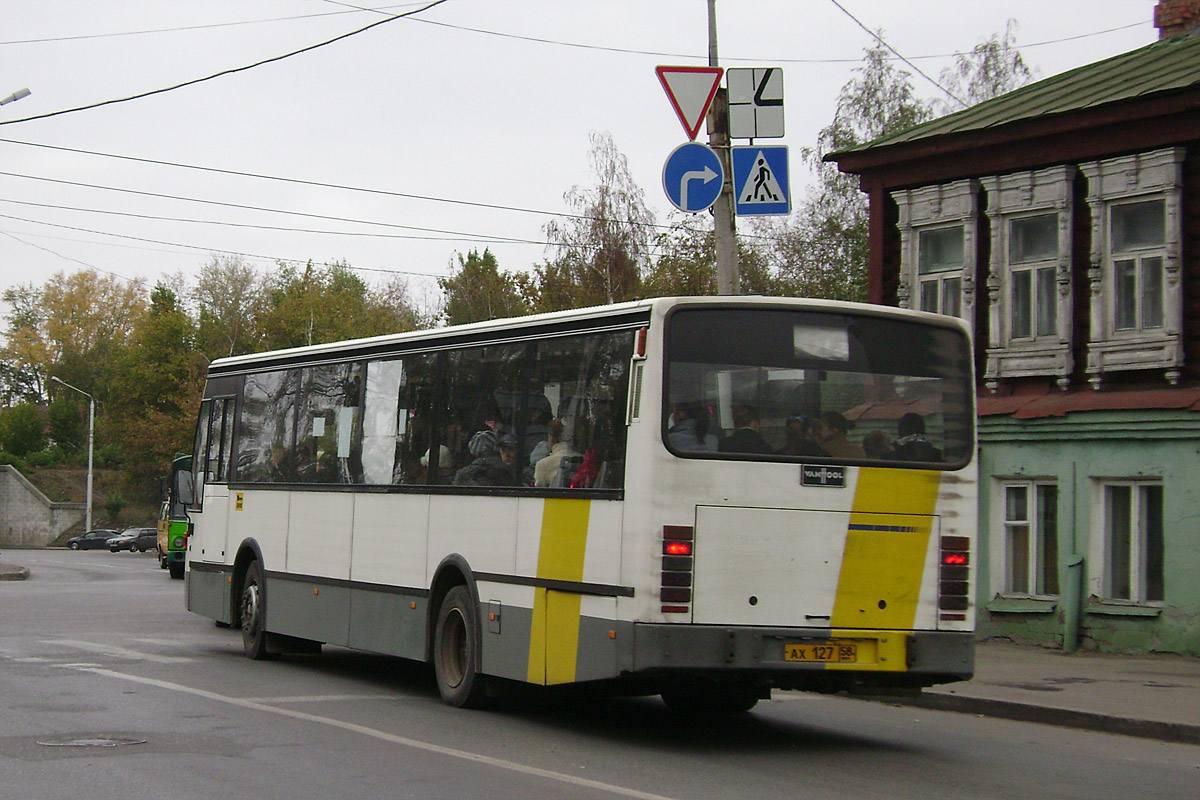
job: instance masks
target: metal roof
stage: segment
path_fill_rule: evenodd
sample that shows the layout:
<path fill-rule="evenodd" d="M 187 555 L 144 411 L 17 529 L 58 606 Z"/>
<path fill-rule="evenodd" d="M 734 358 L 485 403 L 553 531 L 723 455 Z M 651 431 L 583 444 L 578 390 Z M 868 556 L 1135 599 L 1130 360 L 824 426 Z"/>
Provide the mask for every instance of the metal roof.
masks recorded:
<path fill-rule="evenodd" d="M 1156 94 L 1181 91 L 1200 84 L 1200 32 L 1195 31 L 1156 42 L 1136 50 L 1077 68 L 1028 85 L 960 111 L 831 155 L 830 161 L 840 155 L 951 134 L 988 129 L 1028 119 L 1079 111 Z"/>

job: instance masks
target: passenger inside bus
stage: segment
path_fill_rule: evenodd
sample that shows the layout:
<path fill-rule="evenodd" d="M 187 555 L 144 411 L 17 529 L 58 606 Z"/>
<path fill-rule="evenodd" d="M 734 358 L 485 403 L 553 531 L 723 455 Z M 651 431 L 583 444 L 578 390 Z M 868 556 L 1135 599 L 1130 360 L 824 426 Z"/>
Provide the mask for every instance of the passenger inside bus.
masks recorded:
<path fill-rule="evenodd" d="M 500 439 L 493 430 L 482 430 L 473 435 L 468 446 L 473 460 L 454 474 L 453 484 L 459 486 L 496 486 L 513 485 L 514 480 L 512 464 L 515 460 L 516 440 L 511 434 L 505 435 L 505 443 L 509 452 L 509 460 L 506 465 L 501 453 Z"/>
<path fill-rule="evenodd" d="M 549 454 L 537 462 L 534 469 L 534 487 L 560 487 L 568 484 L 569 476 L 561 475 L 564 459 L 582 459 L 581 455 L 572 450 L 563 418 L 557 418 L 551 421 L 548 432 Z"/>
<path fill-rule="evenodd" d="M 760 422 L 758 411 L 754 406 L 746 404 L 733 405 L 732 416 L 735 428 L 734 432 L 720 442 L 717 449 L 721 452 L 736 453 L 773 454 L 774 450 L 766 441 L 759 432 Z"/>
<path fill-rule="evenodd" d="M 430 450 L 426 451 L 420 459 L 420 465 L 425 471 L 425 475 L 416 482 L 431 485 L 446 485 L 452 483 L 452 478 L 454 474 L 454 460 L 451 451 L 444 445 L 440 445 L 437 469 L 437 474 L 433 475 L 429 474 Z"/>
<path fill-rule="evenodd" d="M 828 455 L 818 442 L 815 434 L 816 420 L 808 415 L 802 413 L 787 417 L 785 425 L 786 443 L 778 452 L 782 455 L 805 456 L 824 456 Z"/>
<path fill-rule="evenodd" d="M 836 411 L 826 411 L 817 422 L 816 431 L 821 446 L 831 457 L 840 458 L 866 459 L 867 455 L 865 451 L 860 445 L 849 440 L 847 435 L 849 430 L 853 429 L 854 423 L 846 419 L 844 415 Z"/>
<path fill-rule="evenodd" d="M 925 436 L 925 423 L 922 416 L 912 411 L 903 415 L 898 423 L 896 446 L 889 457 L 894 460 L 939 462 L 943 460 L 943 452 L 932 444 Z"/>
<path fill-rule="evenodd" d="M 716 452 L 718 447 L 718 439 L 710 430 L 710 415 L 704 405 L 698 402 L 679 403 L 674 404 L 666 439 L 673 449 L 706 452 Z"/>

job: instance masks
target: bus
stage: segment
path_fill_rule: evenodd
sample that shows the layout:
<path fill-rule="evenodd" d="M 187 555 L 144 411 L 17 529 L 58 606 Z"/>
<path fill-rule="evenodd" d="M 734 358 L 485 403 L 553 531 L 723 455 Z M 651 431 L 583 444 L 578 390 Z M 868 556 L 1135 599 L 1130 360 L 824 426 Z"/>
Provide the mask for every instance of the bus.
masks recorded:
<path fill-rule="evenodd" d="M 193 531 L 187 542 L 187 609 L 239 629 L 246 655 L 256 660 L 333 645 L 432 663 L 441 699 L 454 706 L 475 706 L 508 680 L 542 686 L 592 682 L 629 693 L 660 694 L 672 709 L 741 712 L 778 689 L 904 693 L 972 677 L 976 540 L 975 392 L 972 342 L 966 325 L 954 318 L 885 307 L 800 299 L 664 298 L 224 358 L 211 362 L 198 417 L 193 482 L 184 489 Z"/>
<path fill-rule="evenodd" d="M 191 478 L 191 456 L 177 454 L 172 461 L 170 474 L 162 483 L 162 499 L 157 525 L 157 550 L 160 568 L 169 570 L 171 579 L 180 579 L 184 578 L 187 536 L 189 532 L 189 521 L 186 507 L 180 499 L 180 482 Z"/>

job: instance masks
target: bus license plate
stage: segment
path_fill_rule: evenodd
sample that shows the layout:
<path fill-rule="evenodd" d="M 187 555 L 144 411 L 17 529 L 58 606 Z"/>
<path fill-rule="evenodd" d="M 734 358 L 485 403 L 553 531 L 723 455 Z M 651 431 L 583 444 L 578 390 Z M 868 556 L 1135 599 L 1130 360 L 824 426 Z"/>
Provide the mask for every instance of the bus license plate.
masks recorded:
<path fill-rule="evenodd" d="M 819 644 L 784 644 L 784 660 L 791 662 L 850 663 L 858 662 L 858 651 L 857 644 L 827 643 Z"/>

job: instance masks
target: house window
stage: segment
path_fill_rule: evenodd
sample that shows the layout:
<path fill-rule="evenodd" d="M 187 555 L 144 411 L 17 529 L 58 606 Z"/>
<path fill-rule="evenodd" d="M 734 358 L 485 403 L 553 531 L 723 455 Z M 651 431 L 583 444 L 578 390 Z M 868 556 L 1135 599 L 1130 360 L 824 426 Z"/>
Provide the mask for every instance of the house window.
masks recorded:
<path fill-rule="evenodd" d="M 1004 484 L 1006 569 L 1004 588 L 1005 594 L 1042 595 L 1055 595 L 1059 594 L 1058 573 L 1057 508 L 1058 496 L 1057 485 L 1052 483 L 1024 482 Z"/>
<path fill-rule="evenodd" d="M 1103 484 L 1104 542 L 1104 575 L 1103 592 L 1106 599 L 1134 601 L 1162 601 L 1164 552 L 1163 537 L 1163 486 L 1158 483 L 1134 482 L 1115 482 Z"/>
<path fill-rule="evenodd" d="M 954 316 L 961 316 L 962 281 L 961 276 L 964 265 L 964 247 L 963 226 L 958 226 L 924 230 L 919 232 L 918 247 L 919 310 Z"/>
<path fill-rule="evenodd" d="M 1113 326 L 1116 331 L 1133 331 L 1161 329 L 1163 325 L 1164 261 L 1166 237 L 1165 214 L 1165 202 L 1160 199 L 1111 206 L 1111 249 L 1114 291 Z"/>
<path fill-rule="evenodd" d="M 1057 308 L 1055 264 L 1059 254 L 1058 231 L 1058 215 L 1053 213 L 1010 220 L 1009 259 L 1011 271 L 1011 338 L 1017 339 L 1057 335 Z"/>

